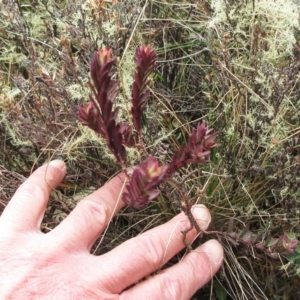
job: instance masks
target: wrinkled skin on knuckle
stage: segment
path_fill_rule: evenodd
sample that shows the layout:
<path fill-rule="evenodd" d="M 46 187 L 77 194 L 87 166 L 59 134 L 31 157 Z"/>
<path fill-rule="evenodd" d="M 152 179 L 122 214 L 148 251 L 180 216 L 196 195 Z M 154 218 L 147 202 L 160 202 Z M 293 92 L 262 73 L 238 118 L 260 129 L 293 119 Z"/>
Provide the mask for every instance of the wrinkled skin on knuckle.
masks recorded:
<path fill-rule="evenodd" d="M 157 288 L 156 290 L 158 295 L 162 295 L 160 299 L 172 300 L 181 299 L 186 299 L 182 296 L 184 295 L 183 291 L 185 287 L 184 286 L 184 282 L 178 278 L 174 278 L 176 277 L 171 275 L 173 274 L 165 273 L 161 273 L 158 280 L 157 284 Z"/>
<path fill-rule="evenodd" d="M 18 191 L 21 195 L 22 193 L 22 201 L 26 202 L 27 200 L 34 199 L 42 199 L 44 196 L 44 189 L 40 185 L 34 184 L 25 184 L 20 187 Z"/>
<path fill-rule="evenodd" d="M 79 206 L 81 211 L 81 215 L 86 216 L 86 219 L 95 222 L 101 227 L 101 226 L 105 227 L 106 226 L 108 221 L 108 217 L 107 212 L 108 214 L 108 208 L 105 204 L 98 200 L 96 201 L 92 199 L 87 198 L 82 200 L 76 205 Z"/>
<path fill-rule="evenodd" d="M 160 267 L 163 263 L 163 256 L 165 250 L 164 243 L 156 238 L 150 235 L 146 234 L 136 237 L 135 243 L 136 241 L 136 247 L 137 247 L 144 250 L 141 252 L 142 258 L 141 256 L 142 263 L 144 263 L 148 265 L 154 270 Z"/>
<path fill-rule="evenodd" d="M 98 198 L 99 199 L 95 199 L 91 197 L 86 197 L 86 198 L 82 200 L 78 203 L 79 207 L 80 205 L 94 215 L 102 214 L 106 214 L 106 213 L 108 209 L 104 201 Z"/>

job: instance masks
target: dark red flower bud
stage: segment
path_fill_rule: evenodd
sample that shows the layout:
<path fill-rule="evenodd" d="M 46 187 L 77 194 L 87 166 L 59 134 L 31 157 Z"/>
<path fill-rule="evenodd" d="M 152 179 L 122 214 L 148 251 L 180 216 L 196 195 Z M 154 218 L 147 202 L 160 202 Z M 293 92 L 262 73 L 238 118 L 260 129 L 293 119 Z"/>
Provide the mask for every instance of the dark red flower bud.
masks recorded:
<path fill-rule="evenodd" d="M 176 151 L 169 166 L 168 174 L 172 174 L 182 167 L 188 164 L 193 163 L 207 163 L 210 157 L 211 151 L 210 149 L 217 145 L 215 141 L 217 134 L 212 132 L 212 130 L 207 128 L 204 122 L 198 124 L 196 129 L 194 129 L 188 138 L 188 143 L 182 145 L 178 151 Z"/>
<path fill-rule="evenodd" d="M 143 162 L 135 167 L 131 178 L 129 182 L 126 187 L 127 192 L 123 193 L 123 199 L 125 203 L 138 209 L 140 209 L 146 206 L 148 202 L 152 200 L 158 196 L 160 192 L 157 188 L 161 183 L 165 180 L 168 167 L 166 166 L 160 166 L 157 160 L 154 157 L 150 156 Z"/>

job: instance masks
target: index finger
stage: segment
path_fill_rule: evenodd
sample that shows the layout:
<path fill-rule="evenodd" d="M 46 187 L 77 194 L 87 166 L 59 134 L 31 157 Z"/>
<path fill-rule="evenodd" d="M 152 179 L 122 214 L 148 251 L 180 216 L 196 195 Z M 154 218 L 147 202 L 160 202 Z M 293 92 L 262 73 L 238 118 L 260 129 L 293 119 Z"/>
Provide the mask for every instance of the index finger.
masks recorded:
<path fill-rule="evenodd" d="M 49 163 L 44 165 L 33 172 L 30 176 L 18 189 L 3 212 L 0 221 L 0 227 L 5 227 L 8 232 L 11 229 L 15 231 L 19 231 L 38 230 L 40 226 L 44 214 L 51 190 L 57 187 L 65 175 L 66 171 L 66 167 L 63 161 L 59 160 L 54 160 Z"/>
<path fill-rule="evenodd" d="M 61 240 L 67 248 L 78 251 L 80 249 L 89 250 L 114 215 L 126 204 L 121 200 L 122 192 L 126 183 L 126 177 L 124 173 L 120 173 L 95 192 L 81 200 L 67 218 L 62 221 L 63 222 L 47 234 L 54 236 L 57 240 Z"/>

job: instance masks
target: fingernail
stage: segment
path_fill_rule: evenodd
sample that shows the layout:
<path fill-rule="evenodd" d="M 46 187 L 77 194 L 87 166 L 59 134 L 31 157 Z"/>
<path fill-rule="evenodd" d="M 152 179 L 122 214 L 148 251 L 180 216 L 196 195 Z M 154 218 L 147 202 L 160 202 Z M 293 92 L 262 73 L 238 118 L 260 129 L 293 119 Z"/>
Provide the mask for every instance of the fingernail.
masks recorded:
<path fill-rule="evenodd" d="M 192 207 L 192 211 L 193 215 L 197 221 L 197 222 L 201 228 L 201 229 L 205 230 L 208 228 L 209 224 L 211 221 L 211 216 L 209 211 L 206 206 L 202 204 L 197 204 L 199 205 L 195 205 Z"/>
<path fill-rule="evenodd" d="M 214 240 L 210 240 L 200 246 L 201 251 L 204 252 L 210 257 L 211 263 L 215 264 L 220 266 L 223 261 L 223 249 L 221 245 L 218 241 Z"/>
<path fill-rule="evenodd" d="M 66 166 L 65 163 L 61 160 L 54 160 L 50 162 L 49 165 L 50 166 L 63 170 L 67 167 Z"/>

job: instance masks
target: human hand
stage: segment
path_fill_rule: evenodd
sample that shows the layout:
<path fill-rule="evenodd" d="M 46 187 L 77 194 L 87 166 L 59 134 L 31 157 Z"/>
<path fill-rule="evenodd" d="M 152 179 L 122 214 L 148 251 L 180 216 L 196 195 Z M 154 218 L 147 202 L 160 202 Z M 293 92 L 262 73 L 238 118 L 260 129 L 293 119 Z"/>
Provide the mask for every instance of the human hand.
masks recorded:
<path fill-rule="evenodd" d="M 0 299 L 7 299 L 114 299 L 188 299 L 214 275 L 222 264 L 223 250 L 218 241 L 210 240 L 186 255 L 182 261 L 136 284 L 135 283 L 158 269 L 169 260 L 184 247 L 181 231 L 189 227 L 189 223 L 182 212 L 167 223 L 129 240 L 104 255 L 96 256 L 90 254 L 90 249 L 98 237 L 104 230 L 113 213 L 117 213 L 125 204 L 121 201 L 117 201 L 125 176 L 121 174 L 115 177 L 101 188 L 82 200 L 63 222 L 46 235 L 39 230 L 51 189 L 56 188 L 66 174 L 66 167 L 62 161 L 56 160 L 39 168 L 22 184 L 6 207 L 0 219 Z M 203 206 L 198 206 L 192 211 L 202 229 L 206 230 L 210 221 L 209 211 Z M 197 234 L 193 229 L 186 237 L 190 243 Z"/>

